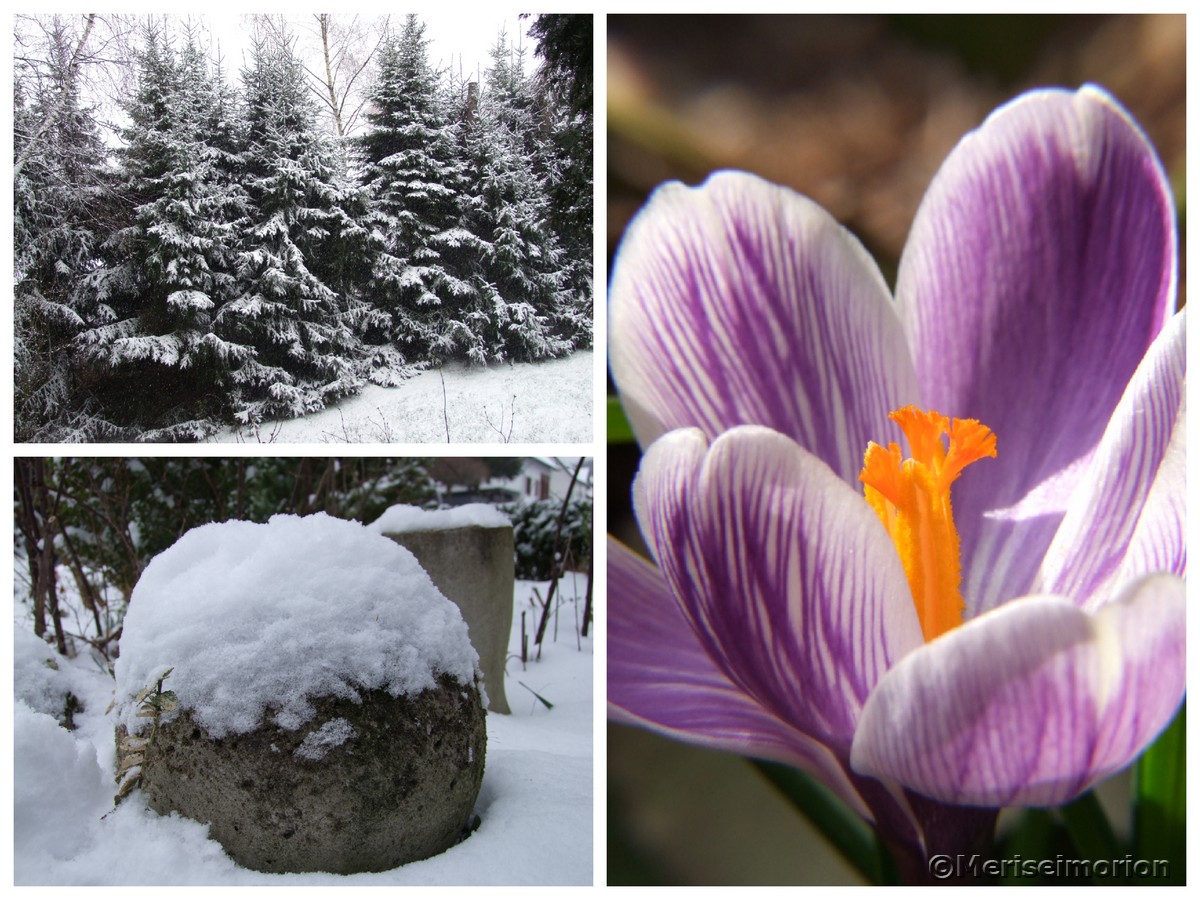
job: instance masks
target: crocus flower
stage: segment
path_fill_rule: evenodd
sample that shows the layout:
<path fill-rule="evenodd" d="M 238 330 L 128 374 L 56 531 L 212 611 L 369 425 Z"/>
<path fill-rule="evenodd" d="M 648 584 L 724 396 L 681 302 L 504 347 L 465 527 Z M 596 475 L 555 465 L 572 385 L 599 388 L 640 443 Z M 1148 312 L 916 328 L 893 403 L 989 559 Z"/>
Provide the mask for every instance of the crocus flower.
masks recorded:
<path fill-rule="evenodd" d="M 634 488 L 635 512 L 656 565 L 609 539 L 609 718 L 707 746 L 791 764 L 817 776 L 875 825 L 893 849 L 920 859 L 975 841 L 1003 805 L 1060 805 L 1131 762 L 1174 717 L 1184 694 L 1184 313 L 1176 313 L 1176 236 L 1172 198 L 1152 147 L 1128 114 L 1102 89 L 1031 91 L 996 111 L 947 158 L 922 201 L 900 262 L 895 297 L 859 242 L 809 199 L 748 174 L 720 172 L 699 188 L 663 185 L 629 226 L 616 258 L 610 286 L 610 358 L 613 377 L 644 454 Z"/>

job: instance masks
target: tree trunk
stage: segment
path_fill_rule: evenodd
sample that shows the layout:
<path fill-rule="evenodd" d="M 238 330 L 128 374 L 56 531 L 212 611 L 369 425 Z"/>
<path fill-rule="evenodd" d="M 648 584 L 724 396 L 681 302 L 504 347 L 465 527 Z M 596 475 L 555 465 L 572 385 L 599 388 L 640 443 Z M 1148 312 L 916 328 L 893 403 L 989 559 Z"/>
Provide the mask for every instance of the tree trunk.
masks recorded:
<path fill-rule="evenodd" d="M 344 137 L 345 129 L 341 114 L 341 108 L 337 98 L 331 62 L 329 39 L 329 14 L 318 14 L 317 18 L 319 22 L 325 72 L 325 79 L 324 84 L 328 94 L 327 101 L 332 112 L 338 137 Z"/>
<path fill-rule="evenodd" d="M 17 524 L 23 537 L 34 605 L 34 632 L 41 638 L 45 633 L 45 596 L 41 593 L 42 581 L 40 571 L 42 560 L 41 546 L 42 534 L 38 505 L 39 494 L 37 486 L 44 477 L 44 461 L 40 459 L 16 458 L 14 462 L 16 488 L 19 504 L 17 515 Z"/>

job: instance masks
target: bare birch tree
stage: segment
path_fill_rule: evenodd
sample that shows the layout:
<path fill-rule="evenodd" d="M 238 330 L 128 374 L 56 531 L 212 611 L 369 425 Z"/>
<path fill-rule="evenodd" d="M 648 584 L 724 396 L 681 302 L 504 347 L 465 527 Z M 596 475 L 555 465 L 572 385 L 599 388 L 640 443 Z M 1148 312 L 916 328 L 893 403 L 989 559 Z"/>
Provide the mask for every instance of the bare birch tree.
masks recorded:
<path fill-rule="evenodd" d="M 329 113 L 337 137 L 344 137 L 354 130 L 369 98 L 366 88 L 368 66 L 388 32 L 388 17 L 364 21 L 360 16 L 342 17 L 324 13 L 312 15 L 314 20 L 308 32 L 317 39 L 319 59 L 315 64 L 305 63 L 305 70 L 310 79 L 309 86 Z"/>

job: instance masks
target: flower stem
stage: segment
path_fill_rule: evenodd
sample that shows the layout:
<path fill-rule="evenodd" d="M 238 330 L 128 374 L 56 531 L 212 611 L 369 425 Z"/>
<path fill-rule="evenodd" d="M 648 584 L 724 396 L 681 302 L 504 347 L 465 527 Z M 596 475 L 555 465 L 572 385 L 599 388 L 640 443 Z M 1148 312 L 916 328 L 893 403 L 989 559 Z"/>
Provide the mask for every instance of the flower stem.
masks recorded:
<path fill-rule="evenodd" d="M 1073 843 L 1082 858 L 1093 861 L 1118 859 L 1123 856 L 1124 852 L 1094 791 L 1088 791 L 1070 803 L 1060 807 L 1059 812 Z"/>
<path fill-rule="evenodd" d="M 910 808 L 920 825 L 922 838 L 920 844 L 897 833 L 880 828 L 880 835 L 890 851 L 901 883 L 915 885 L 972 884 L 982 881 L 982 865 L 990 856 L 998 809 L 970 807 L 945 804 L 917 794 L 907 793 Z"/>

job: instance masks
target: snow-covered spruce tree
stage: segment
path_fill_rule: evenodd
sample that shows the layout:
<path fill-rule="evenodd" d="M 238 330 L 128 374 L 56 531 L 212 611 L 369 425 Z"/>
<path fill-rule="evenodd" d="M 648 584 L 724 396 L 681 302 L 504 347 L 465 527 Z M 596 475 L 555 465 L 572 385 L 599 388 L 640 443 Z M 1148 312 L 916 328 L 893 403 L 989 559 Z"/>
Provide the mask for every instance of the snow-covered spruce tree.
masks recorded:
<path fill-rule="evenodd" d="M 232 147 L 214 147 L 214 128 L 228 118 L 228 91 L 216 81 L 194 32 L 185 32 L 182 50 L 177 55 L 166 36 L 152 23 L 147 27 L 138 59 L 138 91 L 131 102 L 121 161 L 131 220 L 106 243 L 110 264 L 89 279 L 106 322 L 81 335 L 85 377 L 115 423 L 141 430 L 142 440 L 198 439 L 226 412 L 231 367 L 244 364 L 250 354 L 212 334 L 213 312 L 233 296 L 236 243 L 247 205 L 229 157 Z M 215 135 L 230 143 L 229 133 Z"/>
<path fill-rule="evenodd" d="M 477 278 L 481 295 L 471 322 L 476 343 L 470 353 L 472 359 L 528 361 L 564 355 L 573 347 L 573 339 L 557 326 L 571 301 L 562 252 L 549 220 L 549 202 L 540 171 L 541 138 L 529 79 L 524 75 L 522 54 L 511 49 L 502 34 L 491 51 L 492 63 L 486 74 L 485 88 L 470 123 L 466 140 L 474 179 L 466 217 L 467 228 L 485 242 Z"/>
<path fill-rule="evenodd" d="M 550 317 L 554 333 L 578 348 L 591 347 L 592 338 L 593 304 L 592 229 L 593 213 L 592 190 L 592 116 L 567 111 L 548 97 L 542 111 L 546 125 L 545 139 L 536 149 L 539 166 L 535 171 L 547 201 L 548 225 L 557 242 L 563 278 L 563 289 Z"/>
<path fill-rule="evenodd" d="M 537 55 L 543 60 L 536 81 L 546 100 L 545 115 L 550 124 L 546 144 L 544 181 L 550 201 L 550 221 L 563 250 L 572 300 L 561 310 L 560 328 L 579 347 L 591 346 L 593 311 L 593 214 L 592 15 L 583 14 L 539 14 L 529 33 L 537 39 Z"/>
<path fill-rule="evenodd" d="M 360 347 L 355 330 L 362 306 L 335 288 L 351 283 L 357 259 L 365 257 L 367 233 L 352 215 L 357 193 L 344 177 L 337 152 L 316 125 L 316 114 L 304 85 L 302 69 L 286 32 L 257 37 L 243 80 L 247 122 L 244 178 L 251 209 L 237 263 L 239 294 L 216 313 L 213 328 L 228 348 L 243 347 L 247 357 L 232 373 L 234 414 L 240 422 L 254 423 L 270 417 L 292 417 L 323 408 L 328 402 L 360 390 L 362 383 L 355 370 Z"/>
<path fill-rule="evenodd" d="M 14 81 L 14 431 L 18 441 L 55 441 L 88 440 L 104 436 L 93 429 L 78 396 L 70 365 L 72 342 L 94 314 L 93 306 L 79 290 L 80 281 L 96 266 L 111 210 L 113 183 L 93 111 L 82 106 L 73 57 L 80 42 L 57 17 L 48 24 L 46 56 L 39 67 L 17 66 Z"/>
<path fill-rule="evenodd" d="M 401 34 L 383 43 L 378 55 L 378 80 L 367 115 L 369 129 L 359 141 L 365 183 L 372 197 L 371 227 L 378 243 L 370 300 L 374 309 L 365 329 L 368 343 L 376 346 L 373 379 L 385 384 L 406 364 L 423 358 L 436 362 L 458 355 L 469 355 L 476 342 L 469 316 L 477 297 L 469 275 L 480 250 L 479 240 L 462 227 L 465 168 L 459 149 L 455 124 L 449 120 L 439 89 L 439 79 L 428 64 L 423 26 L 414 14 L 408 16 Z"/>

